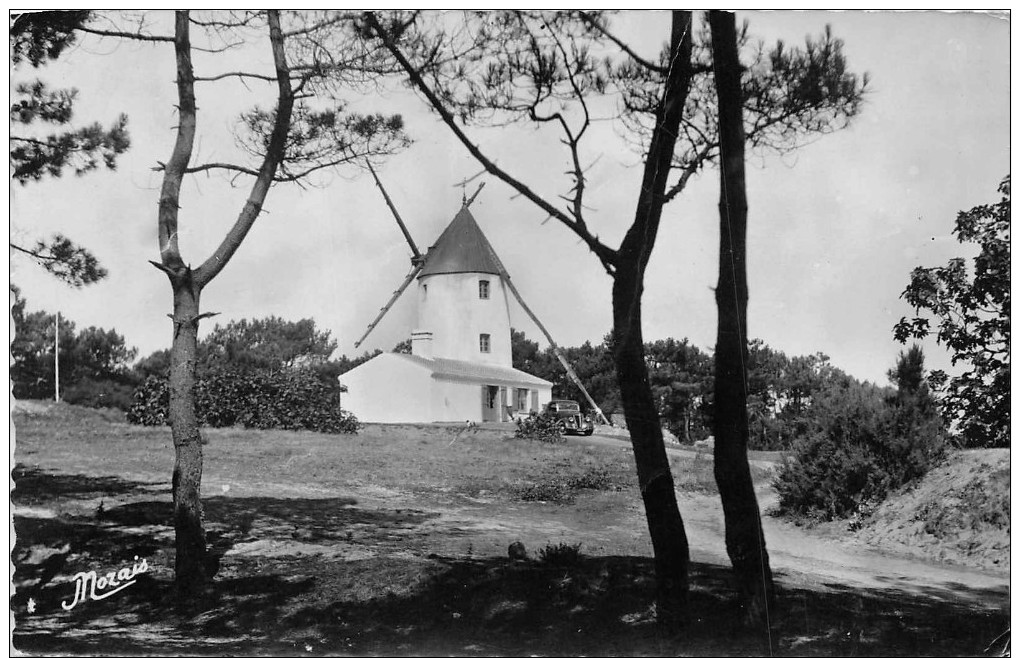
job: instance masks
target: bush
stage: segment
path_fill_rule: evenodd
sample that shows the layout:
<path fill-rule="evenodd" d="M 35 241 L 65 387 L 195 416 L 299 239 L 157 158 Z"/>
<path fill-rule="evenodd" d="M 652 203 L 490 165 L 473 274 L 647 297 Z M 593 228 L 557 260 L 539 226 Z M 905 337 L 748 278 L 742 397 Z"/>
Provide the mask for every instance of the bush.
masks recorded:
<path fill-rule="evenodd" d="M 133 401 L 127 413 L 127 419 L 130 423 L 151 426 L 167 425 L 169 421 L 168 413 L 169 403 L 169 388 L 167 379 L 151 375 L 133 392 Z"/>
<path fill-rule="evenodd" d="M 325 382 L 311 369 L 288 369 L 284 370 L 260 370 L 241 372 L 234 370 L 218 370 L 210 372 L 200 379 L 196 388 L 196 408 L 199 424 L 211 427 L 242 425 L 247 428 L 267 429 L 308 430 L 327 433 L 354 433 L 360 428 L 357 418 L 340 408 L 340 390 L 337 384 Z M 169 389 L 167 379 L 149 377 L 136 391 L 128 416 L 129 422 L 147 425 L 168 424 Z"/>
<path fill-rule="evenodd" d="M 94 408 L 112 408 L 127 411 L 131 408 L 133 387 L 129 384 L 108 380 L 95 380 L 86 378 L 74 383 L 62 392 L 61 399 L 70 404 Z"/>
<path fill-rule="evenodd" d="M 839 387 L 816 400 L 816 426 L 795 443 L 792 456 L 783 465 L 774 484 L 779 496 L 779 513 L 830 520 L 865 513 L 895 489 L 922 476 L 940 460 L 944 453 L 946 441 L 944 429 L 932 402 L 925 391 L 921 394 L 889 396 L 875 386 L 854 384 Z"/>
<path fill-rule="evenodd" d="M 547 411 L 540 414 L 517 419 L 517 428 L 513 438 L 520 439 L 535 440 L 550 443 L 565 443 L 566 440 L 562 433 L 562 429 L 557 416 Z"/>
<path fill-rule="evenodd" d="M 608 467 L 595 467 L 588 470 L 581 475 L 572 477 L 567 481 L 566 485 L 568 489 L 586 489 L 600 491 L 615 489 Z"/>
<path fill-rule="evenodd" d="M 582 556 L 580 551 L 581 543 L 575 544 L 560 543 L 555 545 L 551 544 L 547 545 L 539 551 L 539 561 L 547 566 L 564 567 L 572 567 L 580 563 Z"/>
<path fill-rule="evenodd" d="M 559 504 L 568 504 L 574 501 L 574 494 L 565 484 L 553 482 L 543 482 L 541 483 L 525 483 L 514 488 L 514 494 L 520 500 L 527 502 L 545 502 Z"/>

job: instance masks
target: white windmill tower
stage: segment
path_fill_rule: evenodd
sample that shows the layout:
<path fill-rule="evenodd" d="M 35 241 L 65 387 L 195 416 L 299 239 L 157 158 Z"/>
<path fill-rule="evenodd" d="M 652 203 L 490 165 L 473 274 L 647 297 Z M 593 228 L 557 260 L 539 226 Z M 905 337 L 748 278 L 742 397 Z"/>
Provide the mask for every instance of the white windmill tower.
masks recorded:
<path fill-rule="evenodd" d="M 507 421 L 515 414 L 537 412 L 551 399 L 552 383 L 512 368 L 509 294 L 513 296 L 549 340 L 561 362 L 600 417 L 602 413 L 584 389 L 549 334 L 520 296 L 508 273 L 468 208 L 478 193 L 463 202 L 463 206 L 426 254 L 422 255 L 375 172 L 369 167 L 412 252 L 410 272 L 355 345 L 359 347 L 413 281 L 417 280 L 418 325 L 411 335 L 412 354 L 383 353 L 339 377 L 348 390 L 344 397 L 344 406 L 366 422 Z"/>

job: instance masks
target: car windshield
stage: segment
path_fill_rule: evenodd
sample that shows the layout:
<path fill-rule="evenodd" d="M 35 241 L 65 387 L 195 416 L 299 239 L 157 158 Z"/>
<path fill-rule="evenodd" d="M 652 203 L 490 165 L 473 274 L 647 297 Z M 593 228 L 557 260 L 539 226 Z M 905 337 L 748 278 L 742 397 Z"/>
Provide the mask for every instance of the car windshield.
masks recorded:
<path fill-rule="evenodd" d="M 570 402 L 560 402 L 555 404 L 558 411 L 579 411 L 579 404 Z"/>

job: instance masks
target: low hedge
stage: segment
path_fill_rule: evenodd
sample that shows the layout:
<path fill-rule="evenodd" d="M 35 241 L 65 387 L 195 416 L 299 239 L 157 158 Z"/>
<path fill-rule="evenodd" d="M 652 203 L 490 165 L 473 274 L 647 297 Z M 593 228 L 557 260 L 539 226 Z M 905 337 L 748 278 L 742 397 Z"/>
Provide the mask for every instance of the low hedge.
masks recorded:
<path fill-rule="evenodd" d="M 221 370 L 208 373 L 200 379 L 196 388 L 196 408 L 199 424 L 210 427 L 225 427 L 239 425 L 247 428 L 264 429 L 306 430 L 328 433 L 356 433 L 360 426 L 356 417 L 340 408 L 340 386 L 323 381 L 312 369 L 296 369 L 240 371 Z M 150 377 L 134 392 L 134 401 L 128 413 L 129 422 L 145 425 L 163 425 L 169 423 L 169 386 L 166 378 Z"/>

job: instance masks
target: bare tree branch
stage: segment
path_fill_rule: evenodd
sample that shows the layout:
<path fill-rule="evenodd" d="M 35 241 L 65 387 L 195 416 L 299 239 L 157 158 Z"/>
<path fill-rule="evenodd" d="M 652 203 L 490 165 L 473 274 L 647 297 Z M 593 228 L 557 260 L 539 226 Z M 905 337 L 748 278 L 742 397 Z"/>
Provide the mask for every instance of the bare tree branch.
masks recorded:
<path fill-rule="evenodd" d="M 578 11 L 578 14 L 582 19 L 587 24 L 598 31 L 615 44 L 635 62 L 640 65 L 654 72 L 665 76 L 669 71 L 668 67 L 661 66 L 653 63 L 641 57 L 625 42 L 614 35 L 586 11 Z"/>
<path fill-rule="evenodd" d="M 99 36 L 123 38 L 137 41 L 156 42 L 175 42 L 175 37 L 160 35 L 150 35 L 137 32 L 130 32 L 115 30 L 104 30 L 83 25 L 77 28 L 77 30 L 83 32 Z"/>
<path fill-rule="evenodd" d="M 490 173 L 509 185 L 577 234 L 598 257 L 609 274 L 613 274 L 617 256 L 616 251 L 604 244 L 591 234 L 584 225 L 571 218 L 493 162 L 469 139 L 440 99 L 424 80 L 421 74 L 408 60 L 390 35 L 381 25 L 373 12 L 366 12 L 365 17 L 370 28 L 374 31 L 407 74 L 413 84 L 426 98 L 444 122 L 467 149 L 483 166 Z"/>
<path fill-rule="evenodd" d="M 680 177 L 664 196 L 664 202 L 668 203 L 685 189 L 690 179 L 705 163 L 711 150 L 717 147 L 717 144 L 707 144 L 699 153 L 698 157 L 691 160 L 683 169 Z"/>
<path fill-rule="evenodd" d="M 584 119 L 583 124 L 575 136 L 564 119 L 560 120 L 568 139 L 566 143 L 570 150 L 574 170 L 570 174 L 574 180 L 572 203 L 572 214 L 581 227 L 586 227 L 583 218 L 583 196 L 585 189 L 585 174 L 580 162 L 579 149 L 579 143 L 590 124 L 590 116 L 587 103 L 574 74 L 575 67 L 570 65 L 570 58 L 561 40 L 546 20 L 542 20 L 543 25 L 553 39 L 565 62 L 567 71 L 567 76 L 576 98 L 582 108 Z"/>
<path fill-rule="evenodd" d="M 211 76 L 199 77 L 195 77 L 193 81 L 200 82 L 212 82 L 232 77 L 241 78 L 248 78 L 257 79 L 269 82 L 275 82 L 277 81 L 276 77 L 259 74 L 240 72 L 230 72 Z"/>
<path fill-rule="evenodd" d="M 57 257 L 44 254 L 39 251 L 34 251 L 20 246 L 10 241 L 9 247 L 35 258 L 46 260 L 57 260 Z"/>
<path fill-rule="evenodd" d="M 281 30 L 279 10 L 269 10 L 267 14 L 272 52 L 277 76 L 278 92 L 278 101 L 274 126 L 265 156 L 247 201 L 233 226 L 215 251 L 195 272 L 195 282 L 202 287 L 214 278 L 225 266 L 237 250 L 260 213 L 267 194 L 275 176 L 278 166 L 285 156 L 287 140 L 294 100 L 285 50 L 285 38 Z"/>

